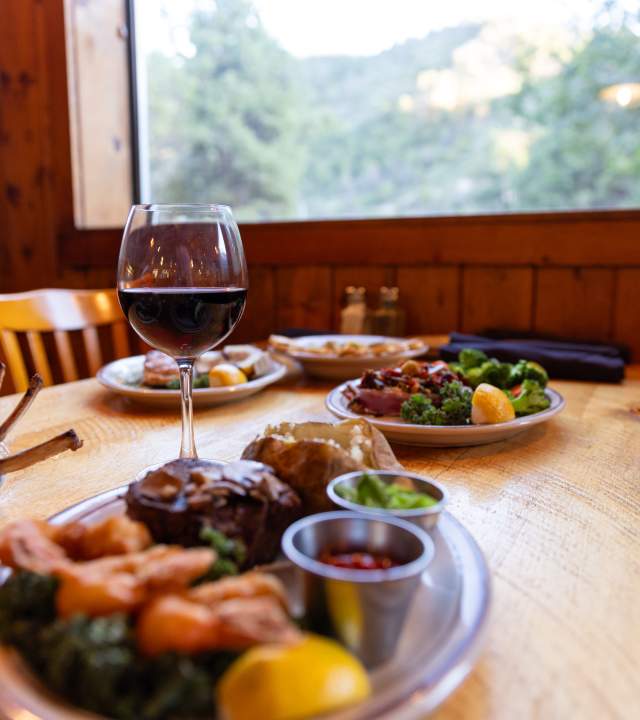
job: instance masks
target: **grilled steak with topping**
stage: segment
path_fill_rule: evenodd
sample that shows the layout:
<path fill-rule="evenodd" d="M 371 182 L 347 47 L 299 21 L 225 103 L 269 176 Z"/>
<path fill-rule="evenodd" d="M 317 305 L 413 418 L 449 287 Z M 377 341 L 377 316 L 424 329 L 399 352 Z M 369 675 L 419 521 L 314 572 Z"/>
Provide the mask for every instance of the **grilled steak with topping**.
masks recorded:
<path fill-rule="evenodd" d="M 205 527 L 212 527 L 232 539 L 242 540 L 248 550 L 244 568 L 273 560 L 279 548 L 282 532 L 301 514 L 301 502 L 295 491 L 276 477 L 271 468 L 261 463 L 250 461 L 241 461 L 220 465 L 204 460 L 179 459 L 171 462 L 149 473 L 142 479 L 130 484 L 125 498 L 129 516 L 146 524 L 156 542 L 173 543 L 189 546 L 200 544 L 200 532 Z"/>

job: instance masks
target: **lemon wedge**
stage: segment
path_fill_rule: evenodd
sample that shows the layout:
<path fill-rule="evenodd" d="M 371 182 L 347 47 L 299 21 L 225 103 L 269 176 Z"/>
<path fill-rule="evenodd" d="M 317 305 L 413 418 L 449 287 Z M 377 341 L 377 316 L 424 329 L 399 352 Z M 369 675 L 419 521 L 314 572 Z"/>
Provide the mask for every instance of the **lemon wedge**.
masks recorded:
<path fill-rule="evenodd" d="M 368 677 L 360 662 L 335 641 L 308 633 L 296 645 L 265 645 L 254 647 L 241 656 L 224 674 L 217 687 L 218 705 L 225 720 L 269 720 L 297 720 L 316 716 L 359 701 L 367 697 L 371 692 Z"/>
<path fill-rule="evenodd" d="M 509 421 L 515 419 L 515 412 L 510 400 L 502 390 L 492 385 L 485 383 L 481 383 L 475 390 L 472 397 L 472 403 L 471 420 L 473 424 L 494 424 Z"/>
<path fill-rule="evenodd" d="M 221 363 L 211 368 L 208 374 L 210 387 L 217 387 L 241 384 L 247 382 L 247 377 L 243 371 L 231 363 Z"/>

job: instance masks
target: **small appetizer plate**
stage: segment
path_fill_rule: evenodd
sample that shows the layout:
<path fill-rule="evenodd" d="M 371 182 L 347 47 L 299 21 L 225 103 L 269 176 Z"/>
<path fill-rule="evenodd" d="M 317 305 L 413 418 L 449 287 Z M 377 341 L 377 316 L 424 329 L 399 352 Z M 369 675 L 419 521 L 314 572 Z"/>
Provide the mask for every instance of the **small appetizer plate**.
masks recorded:
<path fill-rule="evenodd" d="M 180 390 L 147 387 L 140 384 L 145 356 L 139 355 L 116 360 L 102 367 L 97 374 L 98 381 L 105 387 L 115 393 L 148 405 L 167 407 L 176 407 L 180 401 Z M 193 393 L 193 402 L 195 407 L 213 406 L 248 397 L 283 378 L 287 371 L 287 366 L 271 358 L 271 368 L 268 373 L 242 384 L 209 388 L 194 388 Z"/>
<path fill-rule="evenodd" d="M 302 364 L 304 371 L 311 376 L 336 380 L 343 380 L 360 374 L 367 369 L 377 369 L 390 366 L 399 361 L 424 355 L 429 348 L 426 344 L 413 348 L 409 348 L 407 339 L 393 337 L 370 335 L 350 335 L 329 334 L 299 337 L 295 339 L 296 349 L 286 350 L 274 349 L 275 352 L 294 359 Z M 379 354 L 338 355 L 333 353 L 320 354 L 316 351 L 305 352 L 304 348 L 320 348 L 327 343 L 335 343 L 339 345 L 353 344 L 363 346 L 381 344 L 398 345 L 405 346 L 404 350 Z"/>
<path fill-rule="evenodd" d="M 530 415 L 521 417 L 507 422 L 483 425 L 440 426 L 411 424 L 398 417 L 390 416 L 377 417 L 355 413 L 348 408 L 348 401 L 344 394 L 348 386 L 358 386 L 359 378 L 345 383 L 335 388 L 326 396 L 326 406 L 331 413 L 342 419 L 365 418 L 390 440 L 402 444 L 435 447 L 456 447 L 480 445 L 509 439 L 519 433 L 541 423 L 546 422 L 563 410 L 565 401 L 561 394 L 549 388 L 544 391 L 551 403 L 549 409 Z"/>

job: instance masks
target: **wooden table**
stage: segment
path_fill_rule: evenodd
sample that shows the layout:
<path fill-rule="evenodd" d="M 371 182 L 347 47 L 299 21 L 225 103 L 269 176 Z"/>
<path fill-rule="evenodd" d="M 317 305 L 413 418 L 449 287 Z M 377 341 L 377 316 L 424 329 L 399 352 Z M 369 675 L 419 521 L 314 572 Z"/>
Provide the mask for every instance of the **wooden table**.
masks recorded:
<path fill-rule="evenodd" d="M 567 408 L 559 418 L 510 440 L 483 447 L 441 450 L 396 447 L 399 459 L 410 469 L 429 472 L 447 485 L 451 493 L 451 511 L 471 530 L 486 554 L 494 579 L 494 601 L 485 650 L 475 671 L 436 715 L 438 720 L 632 718 L 640 709 L 640 379 L 619 386 L 566 382 L 552 383 L 567 398 Z M 0 525 L 23 516 L 44 517 L 93 494 L 127 482 L 144 466 L 174 458 L 178 444 L 178 413 L 143 409 L 107 393 L 93 379 L 45 389 L 9 441 L 15 451 L 73 426 L 85 443 L 83 448 L 8 477 L 0 489 Z M 198 447 L 203 456 L 225 459 L 237 458 L 246 444 L 269 422 L 284 420 L 330 419 L 323 402 L 328 386 L 288 382 L 245 401 L 196 413 Z M 0 417 L 5 417 L 16 396 L 0 399 Z"/>

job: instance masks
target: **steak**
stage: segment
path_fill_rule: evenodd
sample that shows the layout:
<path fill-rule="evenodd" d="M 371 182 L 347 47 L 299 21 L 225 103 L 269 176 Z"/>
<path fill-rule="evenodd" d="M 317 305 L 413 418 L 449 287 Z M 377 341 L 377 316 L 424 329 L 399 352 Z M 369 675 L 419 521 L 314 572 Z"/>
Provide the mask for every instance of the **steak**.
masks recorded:
<path fill-rule="evenodd" d="M 242 569 L 272 561 L 278 552 L 283 531 L 301 514 L 301 501 L 295 491 L 276 477 L 270 467 L 258 462 L 242 461 L 221 465 L 204 460 L 178 459 L 150 472 L 143 478 L 130 484 L 125 497 L 128 516 L 145 524 L 156 542 L 192 546 L 201 544 L 200 533 L 203 528 L 212 527 L 233 540 L 242 540 L 247 550 L 247 557 Z"/>

